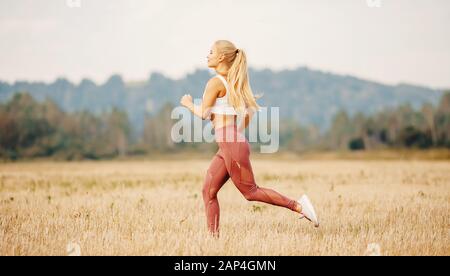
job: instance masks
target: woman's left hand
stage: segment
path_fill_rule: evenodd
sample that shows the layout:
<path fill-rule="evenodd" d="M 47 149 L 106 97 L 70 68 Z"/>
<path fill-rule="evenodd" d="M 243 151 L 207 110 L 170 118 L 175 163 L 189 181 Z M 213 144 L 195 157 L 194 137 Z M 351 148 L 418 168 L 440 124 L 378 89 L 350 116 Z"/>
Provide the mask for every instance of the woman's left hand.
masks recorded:
<path fill-rule="evenodd" d="M 189 108 L 192 104 L 193 103 L 192 100 L 192 96 L 190 94 L 186 94 L 183 96 L 182 97 L 180 101 L 181 105 L 182 105 Z"/>

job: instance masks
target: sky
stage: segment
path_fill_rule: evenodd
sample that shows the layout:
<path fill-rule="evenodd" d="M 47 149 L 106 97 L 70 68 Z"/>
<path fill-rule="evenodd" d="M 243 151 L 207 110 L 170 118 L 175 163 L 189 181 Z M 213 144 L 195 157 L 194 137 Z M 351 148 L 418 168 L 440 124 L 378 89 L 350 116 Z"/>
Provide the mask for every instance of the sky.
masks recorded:
<path fill-rule="evenodd" d="M 103 83 L 113 74 L 120 74 L 126 82 L 147 80 L 152 72 L 157 71 L 177 80 L 198 69 L 207 69 L 206 57 L 214 41 L 221 39 L 227 39 L 246 52 L 249 65 L 256 69 L 269 68 L 276 71 L 306 66 L 310 69 L 358 77 L 388 84 L 408 83 L 436 88 L 450 88 L 450 0 L 213 0 L 0 0 L 0 80 L 10 82 L 21 80 L 53 82 L 56 78 L 63 77 L 77 83 L 86 77 L 99 84 Z"/>

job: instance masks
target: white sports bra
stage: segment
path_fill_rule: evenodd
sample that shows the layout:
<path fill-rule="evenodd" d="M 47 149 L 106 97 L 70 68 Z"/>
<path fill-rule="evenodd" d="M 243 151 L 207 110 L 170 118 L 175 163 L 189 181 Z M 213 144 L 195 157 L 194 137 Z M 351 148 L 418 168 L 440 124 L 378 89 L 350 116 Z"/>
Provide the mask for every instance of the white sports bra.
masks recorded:
<path fill-rule="evenodd" d="M 237 113 L 233 106 L 228 103 L 228 84 L 224 77 L 218 74 L 215 76 L 218 77 L 223 83 L 226 89 L 226 93 L 225 96 L 217 98 L 215 103 L 212 107 L 211 109 L 211 113 L 219 114 L 232 115 L 237 115 Z"/>

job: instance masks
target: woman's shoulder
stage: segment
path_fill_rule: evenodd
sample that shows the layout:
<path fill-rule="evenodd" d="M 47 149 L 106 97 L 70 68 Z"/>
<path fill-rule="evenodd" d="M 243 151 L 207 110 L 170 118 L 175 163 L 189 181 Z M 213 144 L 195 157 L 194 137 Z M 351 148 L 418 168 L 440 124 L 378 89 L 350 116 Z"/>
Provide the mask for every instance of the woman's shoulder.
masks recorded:
<path fill-rule="evenodd" d="M 217 75 L 210 78 L 207 83 L 207 86 L 214 88 L 218 90 L 225 90 L 226 88 L 222 80 L 221 80 Z"/>
<path fill-rule="evenodd" d="M 218 75 L 214 75 L 216 76 L 211 76 L 213 77 L 209 78 L 208 82 L 210 82 L 221 83 L 222 81 L 220 80 Z"/>

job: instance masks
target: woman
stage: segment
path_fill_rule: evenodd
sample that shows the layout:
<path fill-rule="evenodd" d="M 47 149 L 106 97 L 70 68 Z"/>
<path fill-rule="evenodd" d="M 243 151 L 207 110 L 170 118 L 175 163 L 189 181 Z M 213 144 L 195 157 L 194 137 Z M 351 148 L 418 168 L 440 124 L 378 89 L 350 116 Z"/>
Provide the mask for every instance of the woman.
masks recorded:
<path fill-rule="evenodd" d="M 197 106 L 193 104 L 191 95 L 184 95 L 181 99 L 180 103 L 202 119 L 210 119 L 213 123 L 215 134 L 215 139 L 219 147 L 208 168 L 203 187 L 203 193 L 208 229 L 214 236 L 218 237 L 220 212 L 217 194 L 220 189 L 230 177 L 235 185 L 247 200 L 264 202 L 270 204 L 284 207 L 301 214 L 301 218 L 304 217 L 313 222 L 316 228 L 319 224 L 314 209 L 306 195 L 304 195 L 297 201 L 290 199 L 274 190 L 260 187 L 256 184 L 249 158 L 250 152 L 250 146 L 244 134 L 245 129 L 249 123 L 255 110 L 260 108 L 256 101 L 249 84 L 246 55 L 242 49 L 237 49 L 234 44 L 226 40 L 218 40 L 213 44 L 208 57 L 208 67 L 216 69 L 217 75 L 209 80 L 205 89 L 201 106 Z M 243 115 L 243 121 L 238 128 L 237 124 L 237 116 Z"/>

